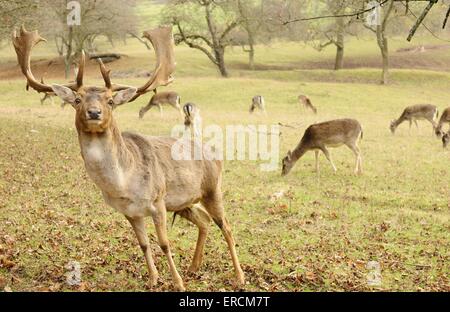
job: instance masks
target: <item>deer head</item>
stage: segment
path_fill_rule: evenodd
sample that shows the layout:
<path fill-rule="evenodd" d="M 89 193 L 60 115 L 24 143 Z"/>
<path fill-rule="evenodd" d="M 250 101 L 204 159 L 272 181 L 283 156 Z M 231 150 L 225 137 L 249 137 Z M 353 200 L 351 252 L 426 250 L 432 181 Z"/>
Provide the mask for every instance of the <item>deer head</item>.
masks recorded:
<path fill-rule="evenodd" d="M 54 84 L 50 85 L 36 80 L 31 70 L 30 61 L 32 48 L 41 41 L 47 41 L 39 35 L 37 31 L 29 32 L 22 26 L 19 35 L 14 31 L 12 40 L 14 45 L 21 70 L 27 80 L 27 91 L 30 87 L 38 92 L 49 93 L 54 93 L 75 108 L 77 129 L 90 133 L 104 132 L 112 123 L 113 119 L 112 114 L 113 110 L 119 106 L 133 101 L 145 93 L 156 90 L 156 88 L 170 84 L 173 80 L 172 74 L 175 68 L 172 28 L 164 27 L 144 32 L 144 37 L 151 42 L 156 53 L 156 66 L 149 80 L 140 87 L 136 87 L 113 84 L 110 78 L 110 73 L 100 60 L 100 70 L 106 86 L 99 87 L 84 86 L 83 81 L 85 62 L 85 55 L 82 51 L 77 77 L 75 83 L 64 85 Z"/>
<path fill-rule="evenodd" d="M 295 163 L 293 160 L 293 155 L 291 151 L 288 151 L 287 155 L 283 158 L 282 163 L 282 176 L 286 176 L 292 169 Z"/>
<path fill-rule="evenodd" d="M 392 120 L 390 124 L 389 128 L 392 134 L 396 134 L 395 133 L 397 127 L 396 120 Z"/>

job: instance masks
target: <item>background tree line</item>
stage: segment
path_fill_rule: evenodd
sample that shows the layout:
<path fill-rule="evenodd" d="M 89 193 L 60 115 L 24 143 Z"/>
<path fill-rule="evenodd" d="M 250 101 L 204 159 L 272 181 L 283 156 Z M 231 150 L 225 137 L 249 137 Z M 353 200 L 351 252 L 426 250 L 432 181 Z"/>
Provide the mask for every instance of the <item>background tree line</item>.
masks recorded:
<path fill-rule="evenodd" d="M 248 69 L 255 69 L 257 62 L 257 47 L 275 40 L 298 41 L 309 45 L 320 51 L 334 47 L 336 55 L 333 70 L 345 69 L 345 47 L 350 37 L 373 38 L 378 44 L 382 66 L 381 83 L 389 83 L 389 37 L 400 35 L 405 36 L 414 22 L 414 18 L 423 10 L 424 2 L 401 2 L 388 0 L 381 9 L 380 25 L 366 25 L 364 15 L 343 17 L 334 17 L 297 22 L 288 22 L 297 18 L 320 16 L 339 16 L 346 15 L 366 9 L 369 1 L 365 0 L 165 0 L 165 6 L 160 15 L 160 23 L 174 25 L 174 37 L 177 44 L 182 44 L 200 51 L 217 67 L 220 74 L 226 78 L 229 74 L 226 59 L 226 51 L 231 47 L 239 47 L 248 54 Z M 70 0 L 0 0 L 0 42 L 7 42 L 14 27 L 26 24 L 28 28 L 38 28 L 43 35 L 53 41 L 57 52 L 64 60 L 67 77 L 71 67 L 82 49 L 90 53 L 96 52 L 96 43 L 99 38 L 106 40 L 114 47 L 114 41 L 124 41 L 127 35 L 139 39 L 139 34 L 136 0 L 80 0 L 82 26 L 67 26 L 67 4 Z M 440 1 L 427 18 L 426 22 L 431 31 L 438 31 L 449 4 L 447 0 Z M 420 32 L 426 31 L 421 27 Z"/>

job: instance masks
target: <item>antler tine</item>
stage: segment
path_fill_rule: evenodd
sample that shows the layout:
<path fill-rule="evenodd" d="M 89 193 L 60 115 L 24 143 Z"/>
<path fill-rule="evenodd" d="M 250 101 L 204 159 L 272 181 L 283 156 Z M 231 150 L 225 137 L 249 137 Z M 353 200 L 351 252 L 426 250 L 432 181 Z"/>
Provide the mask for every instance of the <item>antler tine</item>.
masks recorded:
<path fill-rule="evenodd" d="M 142 95 L 146 93 L 154 90 L 160 86 L 165 86 L 175 81 L 171 74 L 174 72 L 176 63 L 174 57 L 174 40 L 171 27 L 161 27 L 153 30 L 145 31 L 143 37 L 148 39 L 151 43 L 156 53 L 156 66 L 149 80 L 142 86 L 138 88 L 136 96 L 129 102 L 132 102 Z M 118 85 L 114 85 L 112 90 L 117 91 L 122 90 L 129 87 L 128 86 Z"/>
<path fill-rule="evenodd" d="M 86 61 L 86 57 L 85 52 L 86 51 L 82 50 L 80 58 L 77 76 L 76 80 L 77 88 L 81 88 L 83 85 L 84 72 Z"/>
<path fill-rule="evenodd" d="M 35 79 L 35 78 L 31 71 L 30 59 L 31 51 L 34 46 L 42 41 L 47 41 L 39 35 L 37 31 L 31 32 L 26 31 L 25 27 L 23 25 L 20 30 L 20 34 L 18 36 L 16 31 L 14 31 L 12 36 L 12 40 L 17 56 L 18 62 L 21 68 L 22 73 L 24 74 L 27 79 L 27 91 L 29 86 L 38 92 L 52 92 L 53 90 L 49 85 L 42 83 Z"/>
<path fill-rule="evenodd" d="M 103 77 L 105 83 L 105 87 L 109 89 L 112 89 L 112 85 L 111 81 L 110 74 L 111 71 L 106 69 L 106 68 L 101 58 L 98 58 L 98 60 L 100 67 L 101 73 Z"/>
<path fill-rule="evenodd" d="M 47 41 L 39 35 L 38 31 L 28 32 L 23 25 L 18 35 L 15 30 L 12 35 L 12 41 L 16 52 L 19 65 L 23 74 L 27 79 L 27 91 L 30 87 L 38 92 L 43 93 L 52 93 L 53 91 L 52 87 L 44 82 L 42 78 L 40 83 L 34 76 L 31 70 L 31 52 L 34 46 L 43 41 Z M 83 79 L 85 63 L 85 55 L 83 51 L 81 56 L 79 69 L 76 81 L 76 83 L 64 85 L 69 88 L 70 88 L 74 91 L 78 91 L 81 87 L 83 83 Z"/>

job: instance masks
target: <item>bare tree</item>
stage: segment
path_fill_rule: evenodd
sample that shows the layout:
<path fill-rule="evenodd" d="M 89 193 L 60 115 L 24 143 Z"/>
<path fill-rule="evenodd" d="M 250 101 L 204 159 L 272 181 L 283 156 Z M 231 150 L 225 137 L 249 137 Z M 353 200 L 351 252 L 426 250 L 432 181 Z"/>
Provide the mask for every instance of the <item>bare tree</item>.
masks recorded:
<path fill-rule="evenodd" d="M 249 68 L 254 71 L 255 67 L 255 46 L 258 34 L 260 34 L 264 23 L 264 17 L 263 2 L 258 3 L 252 0 L 235 0 L 236 11 L 241 21 L 241 27 L 246 33 L 246 41 L 241 43 L 244 51 L 248 53 L 249 57 Z"/>
<path fill-rule="evenodd" d="M 39 20 L 36 15 L 32 13 L 37 10 L 38 6 L 37 2 L 33 0 L 0 0 L 0 41 L 10 38 L 12 32 L 15 27 L 19 27 L 22 23 L 26 23 L 35 26 L 39 24 Z"/>
<path fill-rule="evenodd" d="M 177 44 L 183 43 L 191 48 L 199 50 L 204 53 L 219 70 L 223 77 L 228 77 L 228 72 L 225 62 L 225 51 L 227 47 L 233 44 L 232 32 L 240 25 L 241 21 L 231 9 L 231 1 L 197 0 L 171 0 L 164 11 L 164 22 L 169 22 L 175 26 L 175 32 L 174 37 Z"/>
<path fill-rule="evenodd" d="M 345 38 L 348 35 L 356 35 L 353 31 L 352 26 L 354 26 L 357 19 L 356 17 L 340 17 L 348 11 L 353 11 L 358 1 L 356 0 L 315 0 L 310 2 L 312 7 L 311 11 L 318 15 L 325 15 L 338 16 L 328 20 L 323 20 L 311 21 L 308 26 L 308 36 L 306 39 L 307 43 L 311 44 L 314 48 L 320 51 L 326 47 L 333 45 L 336 47 L 336 55 L 334 69 L 338 70 L 343 68 L 344 64 Z"/>
<path fill-rule="evenodd" d="M 40 29 L 48 37 L 53 38 L 58 54 L 64 57 L 67 78 L 70 74 L 70 70 L 75 58 L 83 49 L 94 50 L 95 46 L 94 42 L 100 36 L 105 36 L 111 43 L 116 38 L 124 37 L 127 32 L 135 30 L 136 20 L 133 9 L 134 1 L 118 0 L 79 0 L 81 9 L 81 26 L 69 26 L 67 22 L 67 16 L 69 12 L 67 8 L 68 0 L 0 0 L 0 39 L 9 38 L 13 30 L 22 24 Z"/>

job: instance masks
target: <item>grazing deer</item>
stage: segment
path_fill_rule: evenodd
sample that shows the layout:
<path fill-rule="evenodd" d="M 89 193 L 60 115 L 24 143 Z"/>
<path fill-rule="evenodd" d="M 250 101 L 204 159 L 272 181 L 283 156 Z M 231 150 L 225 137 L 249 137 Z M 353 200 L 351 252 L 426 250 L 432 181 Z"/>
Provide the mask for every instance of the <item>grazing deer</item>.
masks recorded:
<path fill-rule="evenodd" d="M 256 108 L 257 109 L 261 111 L 265 114 L 266 114 L 265 104 L 265 100 L 263 96 L 257 95 L 252 98 L 252 103 L 250 107 L 250 112 L 251 114 L 255 112 Z"/>
<path fill-rule="evenodd" d="M 409 121 L 409 129 L 411 129 L 412 123 L 413 121 L 418 129 L 418 125 L 417 120 L 427 120 L 431 123 L 433 127 L 433 131 L 435 130 L 436 124 L 435 120 L 438 116 L 438 110 L 436 106 L 428 104 L 421 104 L 417 105 L 410 106 L 405 108 L 401 116 L 397 119 L 392 121 L 390 125 L 391 134 L 395 134 L 396 129 L 399 125 L 405 121 Z"/>
<path fill-rule="evenodd" d="M 141 120 L 149 110 L 154 107 L 158 107 L 160 112 L 161 118 L 163 115 L 163 110 L 162 105 L 167 104 L 178 110 L 181 115 L 181 107 L 180 103 L 181 99 L 177 92 L 162 92 L 158 93 L 155 88 L 154 93 L 154 95 L 150 100 L 147 106 L 144 107 L 140 109 L 139 116 Z"/>
<path fill-rule="evenodd" d="M 304 95 L 299 95 L 298 99 L 299 101 L 300 106 L 304 109 L 309 109 L 315 114 L 317 114 L 317 109 L 312 103 L 309 97 L 308 97 Z"/>
<path fill-rule="evenodd" d="M 342 145 L 345 145 L 353 151 L 356 157 L 356 161 L 355 174 L 362 174 L 362 160 L 360 150 L 358 146 L 358 140 L 363 138 L 363 131 L 359 121 L 352 119 L 338 119 L 312 125 L 306 129 L 303 137 L 298 145 L 293 152 L 289 151 L 282 162 L 282 176 L 287 175 L 291 170 L 297 161 L 307 152 L 313 150 L 315 151 L 315 158 L 316 172 L 319 173 L 319 165 L 318 161 L 319 151 L 322 151 L 330 163 L 335 173 L 337 170 L 333 162 L 327 147 L 338 147 Z"/>
<path fill-rule="evenodd" d="M 440 137 L 444 135 L 444 133 L 442 129 L 445 123 L 450 124 L 450 106 L 443 111 L 443 112 L 440 118 L 438 125 L 436 126 L 435 133 L 438 137 Z"/>
<path fill-rule="evenodd" d="M 450 131 L 446 133 L 442 136 L 443 149 L 444 147 L 445 149 L 448 145 L 450 141 Z"/>
<path fill-rule="evenodd" d="M 154 263 L 145 226 L 144 217 L 152 217 L 159 244 L 167 259 L 176 290 L 184 290 L 183 282 L 175 266 L 167 235 L 166 216 L 167 212 L 175 212 L 196 225 L 199 229 L 198 241 L 190 271 L 196 271 L 200 268 L 210 217 L 222 231 L 229 249 L 239 284 L 244 284 L 244 275 L 239 263 L 230 226 L 225 216 L 221 191 L 222 161 L 194 160 L 175 161 L 171 156 L 171 149 L 177 140 L 166 137 L 149 137 L 128 132 L 120 133 L 112 112 L 119 106 L 133 101 L 144 94 L 161 86 L 167 85 L 173 81 L 172 74 L 175 67 L 173 52 L 173 36 L 170 26 L 144 32 L 144 37 L 150 40 L 156 53 L 156 67 L 150 79 L 138 88 L 111 83 L 110 73 L 100 61 L 100 69 L 105 83 L 105 87 L 90 87 L 83 84 L 85 57 L 82 52 L 80 63 L 80 68 L 75 82 L 67 85 L 49 85 L 41 83 L 35 79 L 30 67 L 30 56 L 32 48 L 38 43 L 43 40 L 37 32 L 28 32 L 22 27 L 18 36 L 14 31 L 13 42 L 21 69 L 27 80 L 28 86 L 41 93 L 52 92 L 73 106 L 76 112 L 75 122 L 82 156 L 86 170 L 93 181 L 101 190 L 106 203 L 124 215 L 134 230 L 144 255 L 149 272 L 151 286 L 157 285 L 158 273 Z M 205 209 L 199 209 L 196 203 L 201 203 Z"/>
<path fill-rule="evenodd" d="M 184 105 L 183 109 L 185 116 L 185 120 L 184 125 L 185 123 L 186 130 L 190 129 L 191 133 L 194 138 L 201 138 L 202 128 L 202 119 L 200 114 L 200 110 L 195 104 L 191 103 L 188 103 Z"/>

